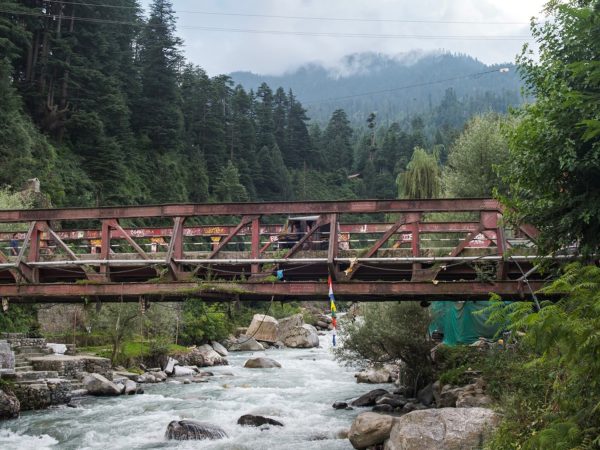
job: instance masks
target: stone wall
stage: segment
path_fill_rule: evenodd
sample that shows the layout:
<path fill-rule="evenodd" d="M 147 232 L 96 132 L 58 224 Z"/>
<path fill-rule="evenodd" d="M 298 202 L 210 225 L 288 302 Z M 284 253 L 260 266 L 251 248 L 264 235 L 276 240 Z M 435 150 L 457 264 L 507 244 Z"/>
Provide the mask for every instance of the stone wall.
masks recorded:
<path fill-rule="evenodd" d="M 41 332 L 45 334 L 59 334 L 72 333 L 74 328 L 78 331 L 85 331 L 86 313 L 82 305 L 70 305 L 58 304 L 48 308 L 40 309 L 37 314 L 40 325 Z"/>
<path fill-rule="evenodd" d="M 56 371 L 61 376 L 71 379 L 76 379 L 80 373 L 84 372 L 93 373 L 99 373 L 112 381 L 112 372 L 110 359 L 106 358 L 87 356 L 73 356 L 51 355 L 49 356 L 30 358 L 30 362 L 36 371 Z"/>
<path fill-rule="evenodd" d="M 32 384 L 16 384 L 10 388 L 19 400 L 21 406 L 21 410 L 33 410 L 46 408 L 50 406 L 66 404 L 71 400 L 71 385 L 70 381 L 61 379 L 48 379 L 46 380 L 40 380 L 40 383 Z"/>
<path fill-rule="evenodd" d="M 5 341 L 11 346 L 13 350 L 17 350 L 21 347 L 46 347 L 46 339 L 42 338 L 30 338 L 25 335 L 21 333 L 2 333 L 1 338 Z"/>

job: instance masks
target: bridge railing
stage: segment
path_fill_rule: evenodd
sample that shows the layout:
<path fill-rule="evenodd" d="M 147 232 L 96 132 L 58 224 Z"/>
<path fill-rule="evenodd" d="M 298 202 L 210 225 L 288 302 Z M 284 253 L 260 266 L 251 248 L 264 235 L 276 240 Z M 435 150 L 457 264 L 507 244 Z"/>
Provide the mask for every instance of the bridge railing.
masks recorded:
<path fill-rule="evenodd" d="M 430 200 L 370 200 L 327 202 L 300 202 L 160 205 L 117 207 L 50 209 L 0 211 L 0 283 L 35 283 L 82 279 L 101 281 L 146 280 L 158 277 L 180 280 L 202 277 L 214 271 L 224 277 L 270 277 L 275 269 L 284 270 L 293 266 L 299 276 L 320 279 L 328 274 L 339 280 L 381 277 L 411 281 L 432 280 L 456 271 L 457 266 L 494 263 L 494 279 L 503 280 L 510 277 L 511 265 L 507 252 L 520 248 L 511 258 L 520 258 L 526 270 L 530 267 L 536 230 L 528 226 L 507 230 L 502 218 L 502 206 L 494 199 L 434 199 Z M 316 216 L 312 228 L 293 234 L 280 220 L 301 214 Z M 170 226 L 123 226 L 132 220 L 150 222 L 171 222 Z M 216 217 L 226 220 L 226 225 L 198 225 L 202 221 L 214 221 Z M 467 267 L 461 276 L 476 277 L 477 268 Z M 19 222 L 27 227 L 17 231 L 1 231 Z M 387 222 L 364 220 L 375 216 L 392 218 Z M 302 264 L 310 265 L 310 272 L 297 269 Z"/>

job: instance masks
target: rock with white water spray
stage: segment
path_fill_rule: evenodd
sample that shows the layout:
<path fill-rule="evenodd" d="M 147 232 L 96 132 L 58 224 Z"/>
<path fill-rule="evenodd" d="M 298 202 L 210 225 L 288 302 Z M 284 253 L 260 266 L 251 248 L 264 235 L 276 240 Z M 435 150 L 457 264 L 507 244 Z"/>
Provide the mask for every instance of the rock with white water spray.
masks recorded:
<path fill-rule="evenodd" d="M 399 450 L 414 449 L 427 450 L 450 449 L 464 449 L 479 448 L 486 437 L 500 421 L 500 416 L 492 410 L 481 408 L 443 408 L 439 409 L 430 409 L 411 412 L 395 420 L 388 439 L 385 444 L 385 450 Z"/>
<path fill-rule="evenodd" d="M 283 341 L 287 347 L 298 348 L 311 348 L 319 346 L 319 339 L 317 331 L 313 326 L 306 324 L 299 327 L 293 327 L 285 337 Z"/>
<path fill-rule="evenodd" d="M 348 435 L 350 441 L 354 448 L 359 449 L 364 449 L 371 446 L 383 443 L 389 438 L 393 423 L 394 418 L 390 415 L 386 415 L 370 412 L 366 412 L 357 416 L 351 426 Z M 416 449 L 420 447 L 412 447 Z"/>
<path fill-rule="evenodd" d="M 122 390 L 117 385 L 100 374 L 93 373 L 86 376 L 82 381 L 83 387 L 87 390 L 90 395 L 103 396 L 116 396 L 121 394 Z"/>
<path fill-rule="evenodd" d="M 260 314 L 255 314 L 250 325 L 247 330 L 246 334 L 254 337 L 258 341 L 263 341 L 273 343 L 278 340 L 279 324 L 275 318 L 271 316 Z"/>
<path fill-rule="evenodd" d="M 332 406 L 333 408 L 337 410 L 338 409 L 345 409 L 348 407 L 348 403 L 346 402 L 334 402 Z"/>
<path fill-rule="evenodd" d="M 246 361 L 244 365 L 245 368 L 281 368 L 281 364 L 271 358 L 259 357 L 257 358 L 252 358 Z"/>
<path fill-rule="evenodd" d="M 389 395 L 390 394 L 387 390 L 383 389 L 376 389 L 364 394 L 351 402 L 351 405 L 359 407 L 375 406 L 377 400 L 385 395 Z"/>
<path fill-rule="evenodd" d="M 165 435 L 166 438 L 172 440 L 213 440 L 228 437 L 224 430 L 217 426 L 208 423 L 192 420 L 181 420 L 179 421 L 173 421 L 169 423 Z"/>
<path fill-rule="evenodd" d="M 247 414 L 240 417 L 237 422 L 239 425 L 261 427 L 259 426 L 266 425 L 283 426 L 283 423 L 273 419 L 261 416 L 255 415 Z"/>
<path fill-rule="evenodd" d="M 191 376 L 195 374 L 196 373 L 191 367 L 183 366 L 175 366 L 173 376 L 178 376 L 176 377 L 183 376 Z"/>
<path fill-rule="evenodd" d="M 0 419 L 9 419 L 18 417 L 20 412 L 20 403 L 18 399 L 12 392 L 7 392 L 0 389 Z"/>
<path fill-rule="evenodd" d="M 212 347 L 216 353 L 217 352 L 220 355 L 224 357 L 227 357 L 228 355 L 228 350 L 222 345 L 218 342 L 214 341 L 211 342 Z"/>

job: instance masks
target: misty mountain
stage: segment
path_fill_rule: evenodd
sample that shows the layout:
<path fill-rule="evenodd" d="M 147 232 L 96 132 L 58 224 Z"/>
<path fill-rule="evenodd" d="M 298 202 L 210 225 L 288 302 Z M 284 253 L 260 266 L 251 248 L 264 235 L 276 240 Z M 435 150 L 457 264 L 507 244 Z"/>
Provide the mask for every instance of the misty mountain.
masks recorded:
<path fill-rule="evenodd" d="M 325 123 L 335 109 L 343 108 L 353 124 L 364 124 L 369 112 L 376 111 L 378 124 L 385 124 L 418 114 L 435 118 L 436 112 L 442 104 L 455 101 L 460 115 L 467 118 L 476 113 L 486 111 L 506 112 L 509 107 L 521 104 L 523 100 L 520 93 L 522 82 L 513 64 L 487 65 L 469 56 L 461 54 L 412 52 L 407 54 L 392 56 L 374 53 L 360 53 L 347 56 L 335 66 L 328 67 L 318 64 L 309 64 L 279 76 L 260 75 L 248 72 L 235 72 L 230 75 L 235 83 L 254 90 L 264 81 L 271 87 L 282 86 L 286 91 L 291 89 L 307 110 L 312 122 Z M 498 72 L 503 67 L 509 68 L 509 72 Z M 464 121 L 457 118 L 457 125 Z"/>

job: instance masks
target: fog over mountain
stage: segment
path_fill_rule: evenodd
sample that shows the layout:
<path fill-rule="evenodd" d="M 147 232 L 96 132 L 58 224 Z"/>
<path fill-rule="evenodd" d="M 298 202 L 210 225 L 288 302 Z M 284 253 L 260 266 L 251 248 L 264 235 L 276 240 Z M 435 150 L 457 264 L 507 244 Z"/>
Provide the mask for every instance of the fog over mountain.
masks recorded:
<path fill-rule="evenodd" d="M 327 67 L 321 64 L 307 64 L 294 71 L 278 76 L 261 75 L 248 72 L 235 72 L 230 74 L 235 83 L 254 90 L 263 82 L 274 88 L 281 85 L 287 92 L 290 88 L 308 110 L 308 114 L 314 122 L 323 123 L 328 119 L 333 111 L 340 108 L 344 109 L 353 123 L 363 123 L 370 112 L 377 112 L 379 124 L 388 123 L 417 114 L 426 115 L 435 115 L 435 111 L 443 100 L 453 101 L 453 94 L 460 104 L 465 116 L 477 112 L 490 110 L 505 112 L 512 105 L 520 105 L 523 100 L 520 93 L 522 82 L 513 64 L 487 65 L 467 55 L 442 52 L 427 53 L 414 51 L 393 56 L 370 52 L 349 55 Z M 500 72 L 499 68 L 509 68 L 509 72 Z"/>

